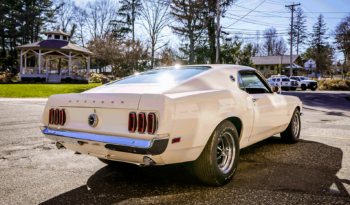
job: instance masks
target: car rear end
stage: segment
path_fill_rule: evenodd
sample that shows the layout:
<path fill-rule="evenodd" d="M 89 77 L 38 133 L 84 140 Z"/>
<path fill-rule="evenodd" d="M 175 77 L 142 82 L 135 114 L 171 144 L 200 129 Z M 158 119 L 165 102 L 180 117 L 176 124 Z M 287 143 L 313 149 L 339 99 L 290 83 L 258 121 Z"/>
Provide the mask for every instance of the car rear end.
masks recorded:
<path fill-rule="evenodd" d="M 56 142 L 57 148 L 66 148 L 75 152 L 109 160 L 121 161 L 138 164 L 144 164 L 147 160 L 157 164 L 164 164 L 160 156 L 166 149 L 168 144 L 171 127 L 171 116 L 173 112 L 173 103 L 171 99 L 159 94 L 108 94 L 84 93 L 80 94 L 54 95 L 50 97 L 44 111 L 41 130 L 47 137 Z"/>

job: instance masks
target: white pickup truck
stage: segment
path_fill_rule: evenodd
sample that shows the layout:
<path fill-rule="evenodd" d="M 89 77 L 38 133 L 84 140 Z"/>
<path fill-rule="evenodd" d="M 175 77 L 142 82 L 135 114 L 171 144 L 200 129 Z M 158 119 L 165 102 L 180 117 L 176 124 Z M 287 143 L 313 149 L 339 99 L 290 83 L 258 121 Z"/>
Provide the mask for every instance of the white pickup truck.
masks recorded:
<path fill-rule="evenodd" d="M 298 86 L 296 81 L 288 78 L 287 76 L 283 75 L 279 76 L 277 75 L 273 75 L 272 77 L 271 75 L 271 80 L 277 84 L 278 85 L 280 83 L 282 89 L 285 90 L 289 91 L 290 90 L 296 90 L 297 86 Z M 280 81 L 281 78 L 281 83 Z"/>
<path fill-rule="evenodd" d="M 302 90 L 311 89 L 313 91 L 315 91 L 316 90 L 318 86 L 317 81 L 315 81 L 311 80 L 306 77 L 300 76 L 293 76 L 289 78 L 292 80 L 296 80 L 298 83 L 298 88 L 301 88 Z"/>

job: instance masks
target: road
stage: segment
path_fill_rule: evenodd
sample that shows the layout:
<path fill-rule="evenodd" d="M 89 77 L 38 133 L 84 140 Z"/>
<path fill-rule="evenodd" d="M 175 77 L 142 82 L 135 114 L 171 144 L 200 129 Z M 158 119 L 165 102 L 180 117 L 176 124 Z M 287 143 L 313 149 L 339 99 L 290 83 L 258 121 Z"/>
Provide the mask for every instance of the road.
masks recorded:
<path fill-rule="evenodd" d="M 283 92 L 283 94 L 299 96 L 304 103 L 303 110 L 301 138 L 299 143 L 291 145 L 281 143 L 278 135 L 264 141 L 241 150 L 240 162 L 234 179 L 228 184 L 222 187 L 211 187 L 202 183 L 186 170 L 186 164 L 140 168 L 135 166 L 113 167 L 106 166 L 95 158 L 83 155 L 76 155 L 72 152 L 67 150 L 57 150 L 54 144 L 39 132 L 40 120 L 46 99 L 0 99 L 0 204 L 147 204 L 294 204 L 329 203 L 350 204 L 350 101 L 344 99 L 350 92 L 298 92 Z"/>

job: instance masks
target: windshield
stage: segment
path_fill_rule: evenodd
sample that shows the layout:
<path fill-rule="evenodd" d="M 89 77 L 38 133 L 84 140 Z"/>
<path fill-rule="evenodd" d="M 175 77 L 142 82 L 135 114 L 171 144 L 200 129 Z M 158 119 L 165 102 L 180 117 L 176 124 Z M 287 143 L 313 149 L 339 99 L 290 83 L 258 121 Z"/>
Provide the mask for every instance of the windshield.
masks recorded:
<path fill-rule="evenodd" d="M 310 80 L 306 77 L 300 77 L 301 80 Z"/>
<path fill-rule="evenodd" d="M 210 69 L 212 67 L 200 66 L 196 67 L 190 67 L 172 68 L 168 68 L 152 70 L 130 76 L 111 83 L 107 85 L 124 84 L 156 84 L 171 85 L 178 84 L 190 78 Z"/>

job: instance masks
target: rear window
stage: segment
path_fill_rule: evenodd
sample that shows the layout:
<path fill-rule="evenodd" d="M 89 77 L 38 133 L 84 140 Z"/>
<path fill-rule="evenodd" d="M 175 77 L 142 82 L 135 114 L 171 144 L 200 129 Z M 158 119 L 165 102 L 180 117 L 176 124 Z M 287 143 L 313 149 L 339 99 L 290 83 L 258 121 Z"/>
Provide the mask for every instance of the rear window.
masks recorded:
<path fill-rule="evenodd" d="M 172 68 L 168 68 L 152 70 L 130 76 L 111 83 L 107 85 L 126 84 L 165 84 L 167 85 L 178 84 L 207 70 L 211 69 L 211 67 L 203 66 L 199 66 L 197 67 L 190 67 Z"/>

